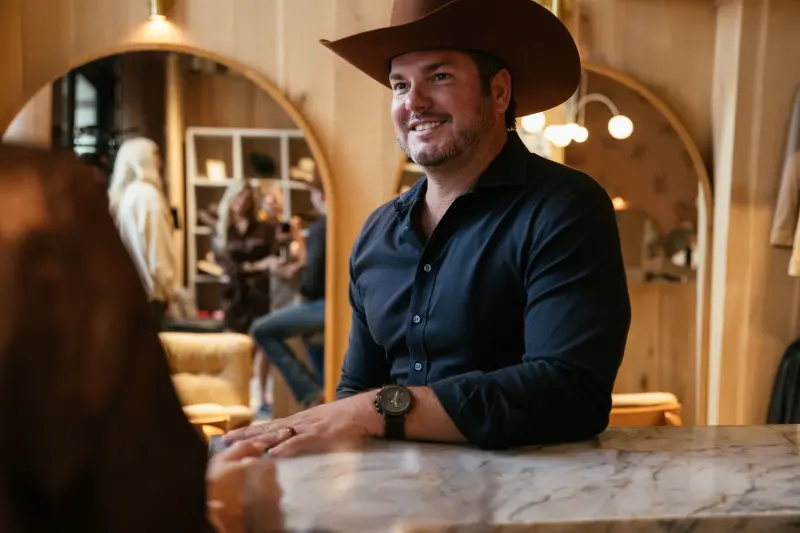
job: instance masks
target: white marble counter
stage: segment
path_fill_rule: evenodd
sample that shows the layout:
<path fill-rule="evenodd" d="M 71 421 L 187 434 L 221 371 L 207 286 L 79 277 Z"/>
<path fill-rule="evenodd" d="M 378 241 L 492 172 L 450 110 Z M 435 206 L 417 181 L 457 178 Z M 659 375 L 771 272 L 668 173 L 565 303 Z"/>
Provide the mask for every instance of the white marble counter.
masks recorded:
<path fill-rule="evenodd" d="M 279 461 L 279 479 L 284 492 L 283 509 L 289 531 L 382 532 L 561 532 L 565 533 L 620 532 L 777 532 L 800 531 L 800 426 L 752 427 L 638 428 L 610 430 L 591 442 L 497 453 L 450 446 L 403 443 L 375 443 L 360 451 L 348 451 Z"/>

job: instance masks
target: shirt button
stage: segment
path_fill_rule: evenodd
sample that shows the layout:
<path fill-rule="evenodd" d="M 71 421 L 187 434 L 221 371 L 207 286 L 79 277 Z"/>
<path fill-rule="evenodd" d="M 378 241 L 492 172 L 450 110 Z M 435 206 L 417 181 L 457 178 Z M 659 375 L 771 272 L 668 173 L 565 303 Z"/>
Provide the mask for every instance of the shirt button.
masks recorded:
<path fill-rule="evenodd" d="M 426 264 L 423 266 L 423 270 L 426 272 L 430 272 L 432 269 L 431 265 L 430 264 Z"/>
<path fill-rule="evenodd" d="M 421 319 L 422 318 L 418 315 L 414 315 L 412 318 L 412 321 L 417 324 L 420 323 Z"/>
<path fill-rule="evenodd" d="M 418 362 L 414 364 L 414 370 L 417 371 L 421 371 L 423 367 L 424 366 L 420 363 Z"/>

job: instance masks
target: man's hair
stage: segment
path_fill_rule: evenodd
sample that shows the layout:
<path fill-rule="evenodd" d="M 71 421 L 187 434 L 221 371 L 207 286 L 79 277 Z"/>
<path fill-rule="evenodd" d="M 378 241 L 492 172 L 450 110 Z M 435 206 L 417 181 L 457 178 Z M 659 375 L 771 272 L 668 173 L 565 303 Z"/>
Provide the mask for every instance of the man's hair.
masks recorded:
<path fill-rule="evenodd" d="M 482 90 L 485 96 L 489 96 L 491 92 L 491 82 L 500 70 L 505 69 L 510 71 L 503 61 L 489 54 L 480 51 L 468 50 L 466 52 L 473 61 L 477 67 Z M 516 128 L 516 103 L 513 91 L 512 89 L 508 106 L 505 115 L 505 125 L 508 130 L 512 130 Z"/>

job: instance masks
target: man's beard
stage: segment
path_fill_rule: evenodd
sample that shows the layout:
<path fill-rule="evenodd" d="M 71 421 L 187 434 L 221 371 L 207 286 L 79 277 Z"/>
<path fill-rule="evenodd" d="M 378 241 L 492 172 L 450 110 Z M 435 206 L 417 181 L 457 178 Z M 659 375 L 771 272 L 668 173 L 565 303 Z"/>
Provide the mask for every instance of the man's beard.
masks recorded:
<path fill-rule="evenodd" d="M 398 135 L 398 142 L 401 148 L 413 162 L 424 168 L 430 168 L 440 166 L 452 162 L 479 145 L 493 126 L 494 121 L 488 99 L 482 99 L 479 104 L 475 120 L 464 130 L 458 132 L 440 149 L 424 149 L 414 155 Z"/>

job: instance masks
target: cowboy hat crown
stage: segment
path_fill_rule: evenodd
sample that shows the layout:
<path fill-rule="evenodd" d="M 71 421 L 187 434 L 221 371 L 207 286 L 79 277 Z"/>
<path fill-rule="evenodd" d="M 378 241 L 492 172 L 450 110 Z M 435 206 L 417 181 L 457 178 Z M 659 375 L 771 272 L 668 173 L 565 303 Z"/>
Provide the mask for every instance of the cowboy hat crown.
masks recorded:
<path fill-rule="evenodd" d="M 320 40 L 322 44 L 360 70 L 383 85 L 389 87 L 387 68 L 393 58 L 414 51 L 442 49 L 455 49 L 487 53 L 502 61 L 511 72 L 518 115 L 522 116 L 546 110 L 559 105 L 571 97 L 579 85 L 581 68 L 580 57 L 575 42 L 567 29 L 552 12 L 532 0 L 394 0 L 392 8 L 389 26 L 364 32 L 334 41 Z"/>

